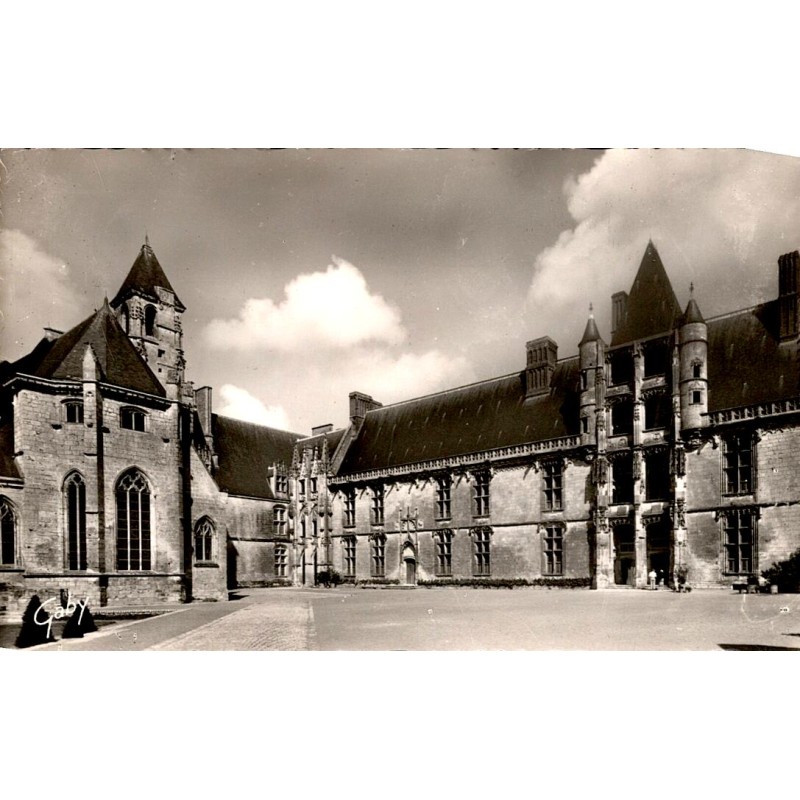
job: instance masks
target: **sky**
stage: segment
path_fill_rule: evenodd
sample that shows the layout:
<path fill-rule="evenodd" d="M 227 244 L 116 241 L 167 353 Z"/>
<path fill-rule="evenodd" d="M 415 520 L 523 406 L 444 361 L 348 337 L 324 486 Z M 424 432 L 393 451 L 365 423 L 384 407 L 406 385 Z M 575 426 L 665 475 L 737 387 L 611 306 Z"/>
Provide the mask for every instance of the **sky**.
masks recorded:
<path fill-rule="evenodd" d="M 548 335 L 559 344 L 559 358 L 575 354 L 592 303 L 601 334 L 610 339 L 610 294 L 630 287 L 649 238 L 656 244 L 682 306 L 688 301 L 690 282 L 706 317 L 769 300 L 777 293 L 777 257 L 800 246 L 800 159 L 747 150 L 3 150 L 0 159 L 0 358 L 14 360 L 33 348 L 47 325 L 64 331 L 81 321 L 120 287 L 146 235 L 183 305 L 187 379 L 213 387 L 216 412 L 303 433 L 320 424 L 346 425 L 350 391 L 363 391 L 386 404 L 523 369 L 526 340 Z"/>

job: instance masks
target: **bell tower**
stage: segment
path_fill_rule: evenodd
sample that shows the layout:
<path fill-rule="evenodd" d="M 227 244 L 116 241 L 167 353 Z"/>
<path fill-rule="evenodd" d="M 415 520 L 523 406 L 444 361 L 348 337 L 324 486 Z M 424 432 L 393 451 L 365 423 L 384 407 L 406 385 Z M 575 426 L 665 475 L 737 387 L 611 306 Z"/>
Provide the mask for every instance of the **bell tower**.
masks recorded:
<path fill-rule="evenodd" d="M 186 308 L 177 296 L 165 274 L 146 236 L 140 251 L 122 286 L 110 304 L 120 324 L 150 368 L 165 388 L 170 399 L 180 399 L 184 380 L 185 361 L 182 340 L 182 316 Z"/>

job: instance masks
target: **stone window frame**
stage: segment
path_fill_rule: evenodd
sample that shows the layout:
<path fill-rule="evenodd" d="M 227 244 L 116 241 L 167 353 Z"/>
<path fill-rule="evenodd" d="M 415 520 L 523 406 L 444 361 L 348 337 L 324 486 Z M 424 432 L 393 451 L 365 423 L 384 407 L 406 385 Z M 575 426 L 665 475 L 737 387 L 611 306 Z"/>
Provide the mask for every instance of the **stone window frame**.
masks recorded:
<path fill-rule="evenodd" d="M 378 532 L 371 536 L 371 577 L 381 578 L 385 577 L 385 559 L 387 538 L 385 534 Z"/>
<path fill-rule="evenodd" d="M 15 504 L 6 496 L 0 494 L 0 568 L 14 568 L 20 566 L 19 555 L 19 515 Z"/>
<path fill-rule="evenodd" d="M 65 424 L 84 424 L 84 403 L 82 399 L 69 399 L 62 402 L 62 417 Z"/>
<path fill-rule="evenodd" d="M 479 526 L 471 529 L 471 535 L 473 546 L 473 576 L 478 577 L 491 577 L 491 540 L 493 533 L 492 528 L 488 526 Z"/>
<path fill-rule="evenodd" d="M 488 517 L 491 512 L 491 497 L 490 493 L 491 473 L 487 470 L 480 470 L 473 473 L 473 517 Z"/>
<path fill-rule="evenodd" d="M 564 511 L 564 495 L 563 491 L 565 466 L 562 459 L 550 459 L 541 463 L 542 481 L 542 507 L 545 512 Z"/>
<path fill-rule="evenodd" d="M 722 436 L 721 457 L 721 492 L 723 496 L 745 496 L 754 495 L 756 490 L 756 439 L 750 431 L 738 431 Z M 743 455 L 747 453 L 747 458 L 743 460 Z"/>
<path fill-rule="evenodd" d="M 356 574 L 357 552 L 357 538 L 354 534 L 342 536 L 342 549 L 343 577 L 348 578 L 355 578 Z"/>
<path fill-rule="evenodd" d="M 273 531 L 275 536 L 286 536 L 288 526 L 287 507 L 283 505 L 275 505 L 273 508 Z"/>
<path fill-rule="evenodd" d="M 275 493 L 282 495 L 287 496 L 289 492 L 289 479 L 287 474 L 278 472 L 275 477 Z"/>
<path fill-rule="evenodd" d="M 124 406 L 119 409 L 119 420 L 121 429 L 145 433 L 148 429 L 148 413 L 142 409 L 134 406 Z"/>
<path fill-rule="evenodd" d="M 693 389 L 690 393 L 690 405 L 702 405 L 703 401 L 703 395 L 702 390 Z"/>
<path fill-rule="evenodd" d="M 642 457 L 644 464 L 644 498 L 645 502 L 662 502 L 669 501 L 672 494 L 672 490 L 670 472 L 670 457 L 669 450 L 663 447 L 645 448 L 642 452 Z M 666 483 L 661 485 L 666 485 L 666 491 L 664 495 L 660 497 L 652 495 L 650 460 L 658 457 L 662 458 L 665 462 L 666 472 Z"/>
<path fill-rule="evenodd" d="M 88 567 L 87 561 L 86 502 L 86 482 L 84 476 L 77 470 L 72 470 L 66 475 L 62 484 L 62 490 L 64 522 L 63 528 L 64 534 L 64 548 L 65 570 L 85 572 Z"/>
<path fill-rule="evenodd" d="M 342 490 L 343 502 L 343 512 L 342 523 L 344 528 L 351 528 L 355 527 L 356 521 L 356 491 L 354 487 L 350 487 Z"/>
<path fill-rule="evenodd" d="M 205 515 L 199 518 L 195 524 L 193 534 L 195 563 L 210 564 L 216 563 L 215 554 L 216 548 L 216 527 L 213 520 L 209 516 Z"/>
<path fill-rule="evenodd" d="M 385 521 L 385 490 L 383 484 L 376 484 L 371 487 L 370 496 L 370 508 L 371 524 L 375 526 L 383 526 Z"/>
<path fill-rule="evenodd" d="M 619 505 L 632 504 L 634 497 L 634 456 L 633 451 L 627 449 L 608 454 L 609 474 L 608 473 L 609 482 L 609 501 L 611 505 Z M 623 476 L 630 480 L 625 482 L 625 488 L 630 490 L 626 494 L 626 498 L 621 499 L 615 495 L 619 491 L 618 487 L 617 462 L 622 462 L 625 461 L 630 461 L 630 474 Z"/>
<path fill-rule="evenodd" d="M 157 308 L 153 303 L 149 303 L 144 306 L 142 314 L 143 322 L 143 333 L 145 337 L 152 338 L 156 338 L 157 318 Z"/>
<path fill-rule="evenodd" d="M 444 520 L 451 519 L 452 513 L 452 479 L 450 474 L 436 476 L 436 482 L 434 506 L 435 508 L 435 519 L 440 520 Z"/>
<path fill-rule="evenodd" d="M 115 558 L 116 570 L 120 572 L 152 572 L 154 533 L 155 527 L 153 523 L 154 497 L 152 485 L 143 470 L 137 467 L 131 467 L 123 472 L 118 478 L 114 486 L 115 508 L 116 547 Z M 122 532 L 120 528 L 120 492 L 124 491 L 130 499 L 135 489 L 139 497 L 137 512 L 138 519 L 143 520 L 142 496 L 147 496 L 147 524 L 139 528 L 138 559 L 131 559 L 131 529 L 128 523 L 125 566 L 121 566 L 121 550 Z M 131 506 L 127 505 L 126 512 L 131 511 Z M 134 560 L 139 566 L 130 566 Z M 131 484 L 126 488 L 122 488 L 126 483 Z M 129 512 L 126 520 L 130 522 Z M 146 539 L 147 547 L 143 546 Z"/>
<path fill-rule="evenodd" d="M 567 527 L 562 523 L 547 523 L 542 526 L 541 544 L 542 548 L 542 575 L 547 576 L 563 576 L 565 569 L 565 558 L 564 541 Z"/>
<path fill-rule="evenodd" d="M 435 548 L 435 575 L 438 577 L 450 577 L 452 574 L 452 543 L 454 536 L 454 531 L 449 528 L 443 528 L 433 532 Z"/>
<path fill-rule="evenodd" d="M 747 507 L 732 507 L 719 510 L 722 569 L 724 575 L 734 576 L 758 574 L 758 524 L 759 514 L 757 508 Z M 749 531 L 750 542 L 742 540 L 742 531 Z M 746 526 L 741 523 L 746 518 L 749 524 Z"/>
<path fill-rule="evenodd" d="M 274 548 L 274 575 L 278 578 L 283 578 L 287 577 L 288 563 L 288 547 L 284 544 L 276 544 Z"/>

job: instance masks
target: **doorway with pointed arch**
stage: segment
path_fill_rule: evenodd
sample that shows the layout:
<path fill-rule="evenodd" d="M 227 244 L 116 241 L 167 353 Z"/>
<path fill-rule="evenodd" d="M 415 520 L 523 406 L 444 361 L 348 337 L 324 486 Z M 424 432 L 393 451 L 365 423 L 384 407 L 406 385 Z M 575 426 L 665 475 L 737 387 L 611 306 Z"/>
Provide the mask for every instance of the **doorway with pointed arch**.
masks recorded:
<path fill-rule="evenodd" d="M 415 545 L 410 540 L 406 540 L 403 545 L 401 554 L 402 562 L 402 582 L 406 585 L 416 585 L 417 581 L 417 557 Z"/>

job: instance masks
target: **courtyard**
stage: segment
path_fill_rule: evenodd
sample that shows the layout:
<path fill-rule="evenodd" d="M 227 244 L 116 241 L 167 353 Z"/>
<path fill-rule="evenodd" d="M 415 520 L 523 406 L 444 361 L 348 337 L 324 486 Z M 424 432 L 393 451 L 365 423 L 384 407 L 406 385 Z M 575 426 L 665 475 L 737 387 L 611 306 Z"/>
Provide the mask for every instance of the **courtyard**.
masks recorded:
<path fill-rule="evenodd" d="M 797 595 L 751 595 L 720 591 L 697 591 L 687 594 L 659 591 L 626 590 L 602 592 L 584 590 L 435 588 L 381 589 L 341 587 L 334 589 L 285 588 L 238 590 L 227 603 L 195 603 L 148 619 L 111 624 L 80 640 L 62 640 L 36 649 L 54 650 L 112 650 L 257 651 L 261 650 L 378 651 L 406 650 L 411 651 L 655 651 L 800 650 L 800 603 Z"/>

